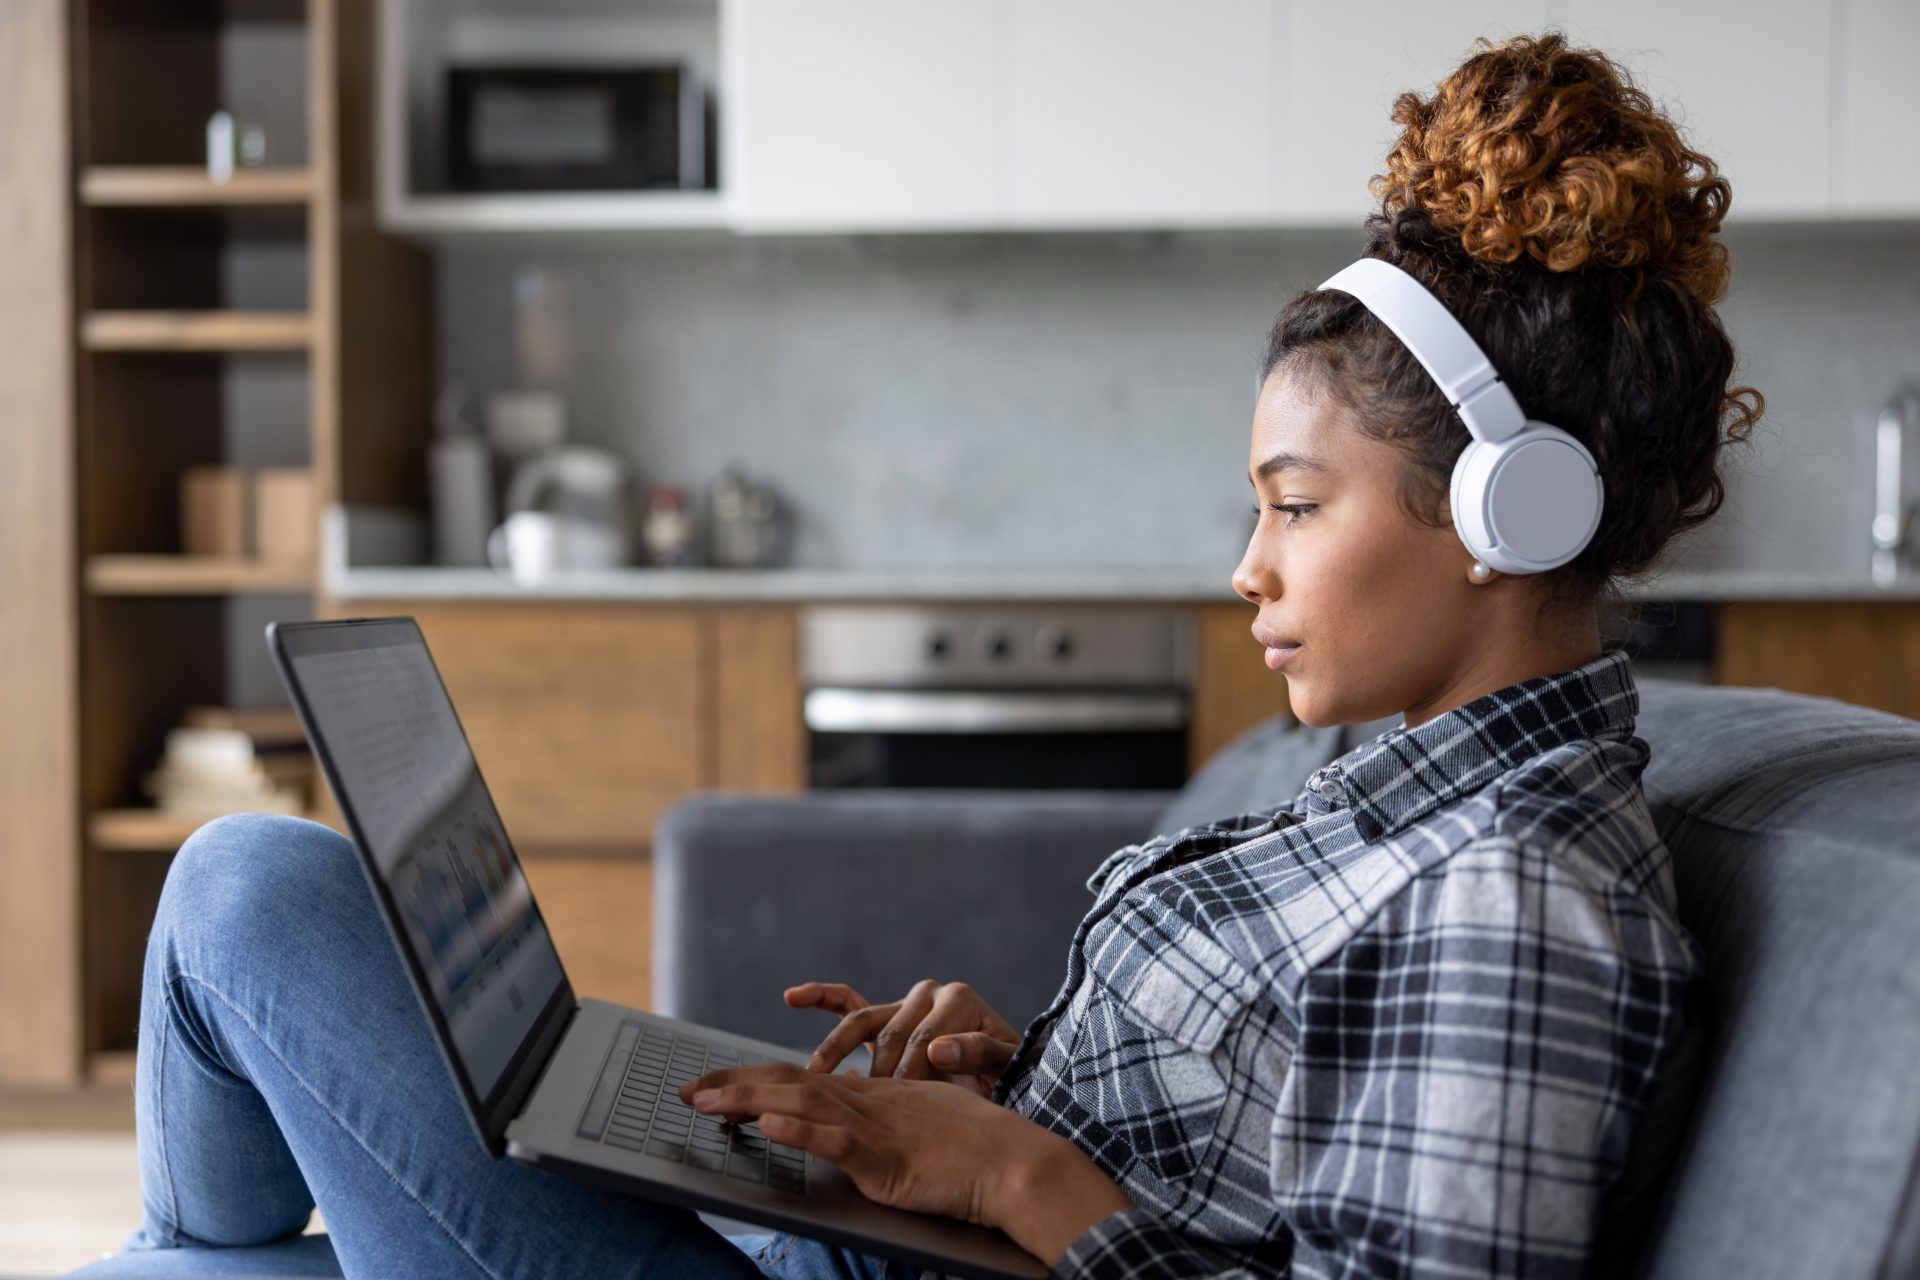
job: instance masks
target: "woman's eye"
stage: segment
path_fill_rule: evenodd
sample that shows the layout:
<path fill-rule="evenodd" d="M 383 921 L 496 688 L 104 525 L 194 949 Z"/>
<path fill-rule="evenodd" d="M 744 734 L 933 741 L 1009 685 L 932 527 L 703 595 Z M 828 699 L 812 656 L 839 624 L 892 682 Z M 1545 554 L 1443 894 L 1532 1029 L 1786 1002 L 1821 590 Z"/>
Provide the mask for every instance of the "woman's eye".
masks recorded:
<path fill-rule="evenodd" d="M 1290 526 L 1297 523 L 1317 508 L 1317 504 L 1269 504 L 1273 510 L 1280 511 L 1289 515 L 1286 524 Z M 1253 514 L 1258 515 L 1262 509 L 1258 504 L 1251 508 Z"/>

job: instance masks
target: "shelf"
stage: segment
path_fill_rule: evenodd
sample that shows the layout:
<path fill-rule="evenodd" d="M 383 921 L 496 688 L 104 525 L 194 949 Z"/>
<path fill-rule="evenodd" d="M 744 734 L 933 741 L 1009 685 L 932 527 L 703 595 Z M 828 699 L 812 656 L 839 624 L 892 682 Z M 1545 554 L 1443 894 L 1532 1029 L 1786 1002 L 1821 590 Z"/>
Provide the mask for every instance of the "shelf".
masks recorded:
<path fill-rule="evenodd" d="M 150 808 L 95 811 L 89 818 L 88 831 L 96 848 L 112 851 L 174 853 L 190 835 L 213 817 L 185 817 Z M 320 814 L 302 815 L 326 825 L 336 825 Z"/>
<path fill-rule="evenodd" d="M 87 584 L 95 593 L 111 595 L 204 595 L 229 593 L 297 593 L 312 590 L 316 579 L 315 566 L 303 561 L 274 561 L 169 555 L 95 555 L 87 563 Z"/>
<path fill-rule="evenodd" d="M 424 234 L 473 232 L 516 233 L 553 231 L 724 230 L 727 224 L 722 195 L 715 190 L 662 190 L 654 192 L 581 192 L 405 197 L 382 209 L 382 224 L 391 231 Z"/>
<path fill-rule="evenodd" d="M 177 207 L 182 206 L 301 205 L 311 200 L 314 188 L 311 170 L 304 168 L 271 168 L 236 171 L 227 183 L 213 183 L 204 168 L 188 166 L 96 166 L 82 172 L 80 187 L 81 202 L 91 206 Z"/>
<path fill-rule="evenodd" d="M 91 350 L 162 351 L 216 351 L 305 349 L 310 343 L 313 329 L 310 316 L 304 312 L 204 311 L 99 311 L 85 317 L 82 327 L 83 344 Z"/>

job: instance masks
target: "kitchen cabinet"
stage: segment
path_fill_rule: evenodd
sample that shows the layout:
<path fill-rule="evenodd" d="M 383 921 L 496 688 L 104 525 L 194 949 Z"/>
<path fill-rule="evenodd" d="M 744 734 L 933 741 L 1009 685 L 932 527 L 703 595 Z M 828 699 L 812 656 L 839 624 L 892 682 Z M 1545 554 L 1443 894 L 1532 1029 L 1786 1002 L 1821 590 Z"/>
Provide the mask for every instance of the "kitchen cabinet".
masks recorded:
<path fill-rule="evenodd" d="M 1035 6 L 992 0 L 833 0 L 800 6 L 778 0 L 728 0 L 722 15 L 722 54 L 728 91 L 724 182 L 731 225 L 740 230 L 909 230 L 1265 223 L 1274 212 L 1274 6 L 1270 0 L 1221 0 L 1199 7 L 1176 0 L 1140 0 L 1121 7 L 1085 0 Z"/>
<path fill-rule="evenodd" d="M 1677 6 L 1652 0 L 1492 0 L 1471 15 L 1409 0 L 1348 0 L 1340 5 L 1274 0 L 1140 0 L 1130 4 L 829 0 L 800 7 L 780 0 L 729 0 L 723 8 L 729 220 L 737 230 L 883 230 L 1352 225 L 1377 206 L 1367 188 L 1395 135 L 1391 104 L 1403 90 L 1426 91 L 1468 53 L 1474 39 L 1557 28 L 1620 59 L 1651 97 L 1676 105 L 1683 129 L 1733 182 L 1735 220 L 1920 212 L 1920 175 L 1887 159 L 1912 149 L 1901 131 L 1920 101 L 1897 59 L 1920 38 L 1920 11 L 1904 0 L 1821 0 L 1771 11 L 1764 23 L 1732 0 Z"/>
<path fill-rule="evenodd" d="M 1913 75 L 1913 55 L 1920 47 L 1920 5 L 1911 0 L 1838 0 L 1835 7 L 1834 112 L 1834 203 L 1837 212 L 1850 215 L 1911 217 L 1920 212 L 1920 152 L 1914 141 L 1913 121 L 1920 116 L 1920 78 Z"/>
<path fill-rule="evenodd" d="M 721 17 L 723 77 L 730 90 L 723 115 L 722 181 L 732 225 L 741 230 L 931 229 L 992 224 L 999 214 L 996 0 L 726 0 Z"/>
<path fill-rule="evenodd" d="M 497 807 L 516 846 L 531 852 L 645 853 L 658 815 L 693 791 L 710 787 L 797 791 L 806 778 L 792 611 L 561 603 L 381 602 L 381 612 L 416 616 L 453 700 Z"/>
<path fill-rule="evenodd" d="M 1760 21 L 1751 5 L 1734 0 L 1705 0 L 1678 6 L 1665 0 L 1555 0 L 1554 17 L 1573 40 L 1602 48 L 1626 64 L 1638 85 L 1657 100 L 1678 104 L 1677 116 L 1691 143 L 1712 157 L 1732 185 L 1734 217 L 1821 217 L 1832 212 L 1831 158 L 1833 151 L 1833 0 L 1815 0 L 1769 7 Z"/>
<path fill-rule="evenodd" d="M 1283 220 L 1354 225 L 1379 206 L 1366 187 L 1369 178 L 1382 169 L 1385 156 L 1400 128 L 1390 121 L 1393 99 L 1410 88 L 1424 93 L 1460 63 L 1478 34 L 1497 40 L 1546 26 L 1550 16 L 1547 0 L 1494 0 L 1475 8 L 1470 22 L 1452 5 L 1416 5 L 1404 0 L 1348 0 L 1338 4 L 1304 2 L 1280 7 L 1291 19 L 1285 42 L 1286 81 L 1278 162 L 1287 176 L 1276 215 Z"/>
<path fill-rule="evenodd" d="M 1203 225 L 1210 223 L 1258 224 L 1270 220 L 1275 206 L 1276 143 L 1273 95 L 1284 83 L 1275 7 L 1267 0 L 1213 0 L 1202 6 L 1179 0 L 1139 0 L 1120 6 L 1101 0 L 1055 0 L 1046 4 L 1005 5 L 1002 138 L 1007 164 L 1006 220 L 1019 226 L 1130 224 Z"/>

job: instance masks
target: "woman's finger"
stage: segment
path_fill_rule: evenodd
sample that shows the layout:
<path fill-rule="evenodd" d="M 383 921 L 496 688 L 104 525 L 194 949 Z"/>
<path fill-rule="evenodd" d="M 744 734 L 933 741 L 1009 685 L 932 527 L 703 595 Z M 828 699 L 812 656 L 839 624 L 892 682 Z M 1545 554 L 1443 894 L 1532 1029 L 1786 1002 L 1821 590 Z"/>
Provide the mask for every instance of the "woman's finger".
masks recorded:
<path fill-rule="evenodd" d="M 847 1115 L 847 1107 L 819 1077 L 796 1082 L 738 1081 L 695 1091 L 689 1101 L 697 1112 L 734 1119 L 744 1117 L 751 1119 L 765 1112 L 811 1119 L 837 1119 Z"/>
<path fill-rule="evenodd" d="M 783 997 L 788 1005 L 794 1007 L 818 1007 L 843 1016 L 869 1006 L 870 1002 L 849 986 L 839 983 L 809 982 L 785 989 Z"/>
<path fill-rule="evenodd" d="M 837 1164 L 844 1164 L 853 1154 L 854 1142 L 851 1130 L 844 1126 L 811 1121 L 788 1115 L 769 1112 L 761 1115 L 758 1121 L 762 1132 L 772 1141 L 800 1149 Z"/>
<path fill-rule="evenodd" d="M 963 983 L 948 983 L 934 993 L 931 1011 L 914 1027 L 906 1042 L 904 1051 L 892 1074 L 902 1079 L 929 1079 L 932 1075 L 926 1054 L 930 1042 L 943 1035 L 966 1031 L 978 1025 L 972 990 Z"/>
<path fill-rule="evenodd" d="M 914 1030 L 927 1016 L 934 1006 L 934 995 L 940 984 L 933 979 L 925 979 L 914 984 L 894 1014 L 874 1037 L 873 1059 L 869 1074 L 874 1077 L 890 1076 L 899 1063 Z"/>
<path fill-rule="evenodd" d="M 896 1003 L 870 1006 L 846 1015 L 821 1043 L 808 1065 L 809 1070 L 830 1072 L 850 1053 L 864 1042 L 872 1041 L 878 1031 L 900 1006 Z"/>
<path fill-rule="evenodd" d="M 967 1072 L 997 1079 L 1015 1055 L 1017 1047 L 984 1032 L 970 1032 L 936 1036 L 928 1046 L 928 1058 L 934 1068 L 951 1073 Z"/>

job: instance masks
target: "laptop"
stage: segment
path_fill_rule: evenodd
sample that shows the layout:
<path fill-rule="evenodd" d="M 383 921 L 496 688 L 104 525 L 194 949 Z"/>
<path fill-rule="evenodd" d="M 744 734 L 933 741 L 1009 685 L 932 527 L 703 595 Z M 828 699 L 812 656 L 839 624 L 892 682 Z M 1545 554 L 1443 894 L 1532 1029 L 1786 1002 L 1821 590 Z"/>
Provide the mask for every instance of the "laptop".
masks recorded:
<path fill-rule="evenodd" d="M 678 1084 L 711 1070 L 778 1060 L 806 1065 L 805 1052 L 591 998 L 576 998 L 423 637 L 412 618 L 395 617 L 268 625 L 267 645 L 353 837 L 358 857 L 478 1138 L 488 1152 L 643 1198 L 719 1215 L 970 1278 L 1045 1277 L 1050 1269 L 996 1229 L 873 1203 L 837 1165 L 767 1138 L 754 1123 L 726 1124 L 679 1101 Z"/>

